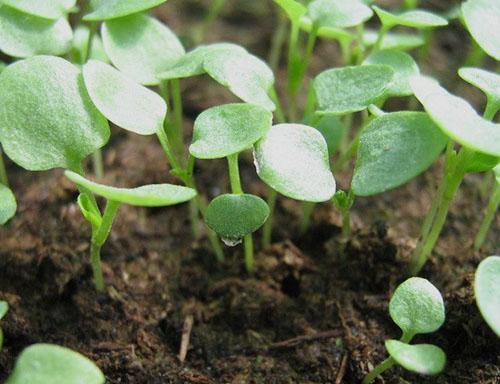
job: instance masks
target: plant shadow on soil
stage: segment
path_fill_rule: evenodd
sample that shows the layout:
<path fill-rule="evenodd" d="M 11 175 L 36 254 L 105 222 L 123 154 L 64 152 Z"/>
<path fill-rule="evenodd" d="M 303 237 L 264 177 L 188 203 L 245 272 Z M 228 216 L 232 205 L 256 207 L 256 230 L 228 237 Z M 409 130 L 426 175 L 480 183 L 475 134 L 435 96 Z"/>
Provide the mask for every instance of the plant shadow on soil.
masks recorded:
<path fill-rule="evenodd" d="M 110 384 L 125 383 L 358 383 L 371 367 L 385 358 L 384 339 L 400 337 L 399 331 L 388 315 L 387 304 L 393 290 L 404 279 L 407 260 L 413 247 L 421 218 L 431 200 L 429 193 L 440 173 L 439 165 L 404 187 L 377 197 L 357 201 L 353 210 L 354 233 L 349 243 L 341 243 L 338 213 L 328 204 L 317 207 L 309 232 L 302 238 L 296 234 L 301 205 L 280 197 L 275 222 L 274 245 L 256 255 L 256 272 L 252 277 L 244 273 L 241 248 L 226 248 L 227 260 L 218 266 L 207 246 L 206 239 L 192 240 L 187 205 L 158 210 L 122 207 L 109 240 L 103 249 L 104 269 L 108 289 L 104 295 L 94 292 L 88 263 L 89 229 L 75 204 L 76 190 L 60 171 L 36 174 L 24 172 L 10 164 L 9 171 L 20 205 L 17 217 L 0 232 L 0 299 L 6 299 L 12 307 L 1 325 L 5 333 L 5 344 L 0 356 L 0 382 L 6 378 L 21 350 L 34 342 L 52 342 L 76 349 L 94 360 L 104 371 Z M 472 252 L 471 240 L 480 221 L 478 214 L 486 202 L 476 194 L 479 177 L 468 177 L 452 210 L 441 241 L 422 274 L 433 282 L 444 294 L 447 312 L 446 324 L 434 335 L 416 337 L 415 342 L 431 341 L 446 350 L 449 362 L 443 375 L 432 378 L 417 377 L 395 367 L 383 375 L 386 383 L 418 382 L 423 383 L 498 383 L 500 343 L 479 316 L 472 293 L 473 270 L 484 256 L 500 251 L 494 243 L 498 220 L 482 253 Z M 173 182 L 158 144 L 153 140 L 116 131 L 105 153 L 106 183 L 130 186 L 158 182 Z M 228 189 L 225 162 L 199 163 L 196 177 L 209 198 Z M 206 107 L 205 100 L 227 102 L 227 95 L 204 79 L 195 81 L 204 96 L 186 97 L 186 111 L 194 116 Z M 247 191 L 262 195 L 265 187 L 257 179 L 249 156 L 242 156 L 242 179 Z M 180 363 L 178 357 L 183 330 L 189 317 L 193 322 L 186 362 Z M 346 185 L 350 174 L 338 174 L 339 185 Z M 185 88 L 195 87 L 187 80 Z"/>

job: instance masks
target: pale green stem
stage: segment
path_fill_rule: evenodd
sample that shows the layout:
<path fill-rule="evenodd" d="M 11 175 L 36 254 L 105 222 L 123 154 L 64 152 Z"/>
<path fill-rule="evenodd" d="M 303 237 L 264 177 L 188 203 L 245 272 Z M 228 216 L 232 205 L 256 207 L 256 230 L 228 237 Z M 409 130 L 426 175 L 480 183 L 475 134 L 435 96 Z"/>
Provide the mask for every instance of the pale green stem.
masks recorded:
<path fill-rule="evenodd" d="M 269 207 L 270 213 L 268 220 L 265 223 L 263 227 L 262 246 L 264 249 L 269 247 L 271 245 L 273 221 L 276 204 L 277 198 L 277 191 L 270 187 L 268 187 L 267 196 L 267 202 Z"/>
<path fill-rule="evenodd" d="M 227 157 L 228 161 L 229 172 L 230 182 L 232 193 L 237 194 L 243 194 L 241 183 L 239 170 L 238 159 L 239 154 L 237 153 Z M 244 253 L 245 265 L 248 273 L 252 273 L 253 271 L 254 258 L 253 241 L 252 234 L 248 234 L 243 237 L 244 249 Z"/>
<path fill-rule="evenodd" d="M 1 183 L 8 187 L 9 186 L 9 182 L 7 174 L 6 167 L 4 161 L 3 152 L 0 146 L 0 183 Z"/>
<path fill-rule="evenodd" d="M 356 62 L 357 66 L 361 64 L 365 58 L 366 47 L 364 43 L 364 24 L 359 24 L 356 29 L 357 33 L 357 38 L 358 54 Z"/>
<path fill-rule="evenodd" d="M 486 57 L 486 54 L 482 48 L 476 43 L 474 39 L 471 39 L 471 42 L 468 54 L 464 61 L 463 67 L 479 67 Z"/>
<path fill-rule="evenodd" d="M 269 92 L 270 97 L 274 103 L 276 107 L 275 113 L 276 117 L 276 120 L 280 123 L 284 123 L 286 120 L 286 118 L 279 98 L 275 88 L 273 87 L 272 87 Z"/>
<path fill-rule="evenodd" d="M 217 18 L 222 10 L 225 4 L 226 0 L 213 0 L 209 9 L 206 17 L 203 23 L 198 41 L 200 43 L 205 40 L 205 36 L 208 30 L 213 23 Z"/>
<path fill-rule="evenodd" d="M 487 97 L 487 102 L 483 115 L 483 117 L 488 120 L 493 120 L 498 111 L 500 106 L 498 102 L 491 97 Z"/>
<path fill-rule="evenodd" d="M 183 109 L 181 93 L 180 84 L 180 79 L 172 79 L 171 82 L 172 102 L 173 112 L 173 132 L 172 143 L 175 150 L 179 155 L 183 156 L 184 152 L 183 127 Z"/>
<path fill-rule="evenodd" d="M 98 291 L 103 291 L 105 286 L 103 277 L 100 252 L 103 245 L 107 239 L 111 230 L 112 225 L 117 212 L 120 206 L 120 203 L 112 200 L 108 200 L 102 219 L 101 225 L 97 229 L 97 231 L 92 234 L 91 245 L 91 263 L 93 274 L 93 278 L 95 286 Z"/>
<path fill-rule="evenodd" d="M 292 21 L 290 32 L 289 41 L 288 64 L 287 88 L 288 96 L 288 116 L 290 121 L 296 121 L 297 117 L 296 93 L 295 88 L 296 79 L 300 70 L 300 58 L 298 54 L 299 36 L 300 27 L 297 22 Z"/>
<path fill-rule="evenodd" d="M 311 218 L 316 204 L 311 202 L 302 202 L 302 217 L 299 226 L 299 235 L 301 235 L 305 234 L 310 225 Z"/>
<path fill-rule="evenodd" d="M 428 57 L 428 56 L 433 38 L 434 30 L 430 28 L 426 28 L 428 29 L 424 29 L 423 33 L 424 43 L 419 49 L 418 54 L 418 61 L 421 63 L 425 61 Z"/>
<path fill-rule="evenodd" d="M 335 174 L 343 170 L 345 166 L 351 159 L 357 151 L 359 145 L 359 141 L 363 130 L 361 127 L 356 134 L 356 135 L 351 141 L 348 145 L 347 148 L 333 165 L 333 170 L 334 174 Z"/>
<path fill-rule="evenodd" d="M 278 18 L 279 16 L 279 23 L 277 28 L 274 33 L 272 40 L 271 47 L 268 58 L 268 62 L 272 70 L 275 71 L 278 67 L 280 59 L 282 48 L 286 40 L 287 32 L 287 27 L 288 21 L 286 15 L 282 12 L 280 12 Z"/>
<path fill-rule="evenodd" d="M 492 223 L 497 211 L 500 204 L 500 184 L 495 183 L 494 190 L 487 206 L 483 220 L 480 226 L 479 232 L 477 234 L 474 242 L 474 246 L 475 250 L 479 250 L 482 246 L 491 227 Z"/>
<path fill-rule="evenodd" d="M 383 41 L 387 33 L 390 31 L 391 27 L 385 26 L 381 26 L 380 30 L 379 31 L 377 39 L 372 49 L 371 54 L 376 52 L 380 50 L 382 46 Z"/>
<path fill-rule="evenodd" d="M 95 177 L 99 180 L 103 178 L 104 174 L 103 156 L 102 153 L 101 149 L 98 149 L 93 152 L 92 156 L 93 162 L 93 166 Z"/>

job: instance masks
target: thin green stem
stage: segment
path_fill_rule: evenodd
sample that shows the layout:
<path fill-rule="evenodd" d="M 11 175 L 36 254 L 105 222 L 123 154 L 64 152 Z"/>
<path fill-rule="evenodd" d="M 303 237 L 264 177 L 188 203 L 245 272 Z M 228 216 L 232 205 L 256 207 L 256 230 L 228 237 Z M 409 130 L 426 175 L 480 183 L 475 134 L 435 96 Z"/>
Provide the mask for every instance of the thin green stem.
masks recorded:
<path fill-rule="evenodd" d="M 494 189 L 488 204 L 486 208 L 485 215 L 481 224 L 479 231 L 476 236 L 474 243 L 475 250 L 479 250 L 482 246 L 490 229 L 492 223 L 497 211 L 500 204 L 500 184 L 495 183 Z"/>
<path fill-rule="evenodd" d="M 275 87 L 272 87 L 269 92 L 270 96 L 276 107 L 275 113 L 276 117 L 276 119 L 279 123 L 283 123 L 287 120 L 286 119 L 282 105 L 278 95 L 276 91 Z"/>
<path fill-rule="evenodd" d="M 244 248 L 244 255 L 245 265 L 247 272 L 252 273 L 253 273 L 254 269 L 254 252 L 253 239 L 251 234 L 247 234 L 249 235 L 244 236 L 243 242 Z"/>
<path fill-rule="evenodd" d="M 433 39 L 434 30 L 430 28 L 428 28 L 423 31 L 424 44 L 419 48 L 418 55 L 418 61 L 421 63 L 427 60 Z"/>
<path fill-rule="evenodd" d="M 208 11 L 200 31 L 200 34 L 197 39 L 199 44 L 205 40 L 205 36 L 208 30 L 213 23 L 217 18 L 222 10 L 225 4 L 226 0 L 213 0 Z"/>
<path fill-rule="evenodd" d="M 276 204 L 278 192 L 270 187 L 268 187 L 267 194 L 267 203 L 269 207 L 270 213 L 269 217 L 265 223 L 263 227 L 262 246 L 264 249 L 269 247 L 271 245 L 273 221 Z"/>
<path fill-rule="evenodd" d="M 466 67 L 472 66 L 473 67 L 479 67 L 486 57 L 486 54 L 482 48 L 476 43 L 474 39 L 473 40 L 472 38 L 470 47 L 466 58 L 465 58 L 463 66 Z"/>
<path fill-rule="evenodd" d="M 316 205 L 315 203 L 309 202 L 302 202 L 301 207 L 302 205 L 302 217 L 299 226 L 299 235 L 301 235 L 305 234 L 310 225 L 312 214 Z"/>
<path fill-rule="evenodd" d="M 500 106 L 498 102 L 491 97 L 488 97 L 485 109 L 483 115 L 484 118 L 491 121 L 494 118 L 498 111 Z"/>
<path fill-rule="evenodd" d="M 366 48 L 364 41 L 364 31 L 365 27 L 363 23 L 358 25 L 356 29 L 357 35 L 357 44 L 358 50 L 357 55 L 356 64 L 359 65 L 362 63 L 365 58 Z"/>
<path fill-rule="evenodd" d="M 376 378 L 388 369 L 392 367 L 392 366 L 396 364 L 395 360 L 391 357 L 389 357 L 383 361 L 379 364 L 370 372 L 366 375 L 362 382 L 362 384 L 368 384 L 370 383 Z"/>
<path fill-rule="evenodd" d="M 301 61 L 298 53 L 299 39 L 299 33 L 300 29 L 298 22 L 292 21 L 289 38 L 288 66 L 287 73 L 288 110 L 288 116 L 290 121 L 296 121 L 297 119 L 296 91 L 298 80 L 300 76 Z"/>
<path fill-rule="evenodd" d="M 91 253 L 90 258 L 93 274 L 93 278 L 95 286 L 98 291 L 103 291 L 105 287 L 102 269 L 100 252 L 102 247 L 109 235 L 116 214 L 120 206 L 119 202 L 108 200 L 102 219 L 101 225 L 97 229 L 97 231 L 92 234 L 91 245 Z"/>
<path fill-rule="evenodd" d="M 8 187 L 9 186 L 9 182 L 8 178 L 5 164 L 3 154 L 2 148 L 0 146 L 0 183 L 1 183 Z"/>
<path fill-rule="evenodd" d="M 343 170 L 345 166 L 351 159 L 357 151 L 359 145 L 359 141 L 363 130 L 361 127 L 358 131 L 355 136 L 348 145 L 346 150 L 340 155 L 339 159 L 335 162 L 333 166 L 333 170 L 334 174 L 339 172 Z"/>
<path fill-rule="evenodd" d="M 376 52 L 380 50 L 382 46 L 383 41 L 387 33 L 390 31 L 391 27 L 385 26 L 381 26 L 380 30 L 379 31 L 377 39 L 372 49 L 371 54 Z"/>
<path fill-rule="evenodd" d="M 275 71 L 278 67 L 283 46 L 286 40 L 287 32 L 288 20 L 286 16 L 283 12 L 280 12 L 278 18 L 279 16 L 278 26 L 274 33 L 268 58 L 268 62 L 272 70 Z"/>
<path fill-rule="evenodd" d="M 172 143 L 175 150 L 178 154 L 182 156 L 184 152 L 183 127 L 183 107 L 181 93 L 180 83 L 179 79 L 172 79 L 171 82 L 172 104 L 173 114 L 173 131 L 172 129 L 173 136 L 171 136 Z"/>
<path fill-rule="evenodd" d="M 104 168 L 102 150 L 98 149 L 93 152 L 92 156 L 93 162 L 93 168 L 95 177 L 99 180 L 103 179 L 104 173 Z"/>

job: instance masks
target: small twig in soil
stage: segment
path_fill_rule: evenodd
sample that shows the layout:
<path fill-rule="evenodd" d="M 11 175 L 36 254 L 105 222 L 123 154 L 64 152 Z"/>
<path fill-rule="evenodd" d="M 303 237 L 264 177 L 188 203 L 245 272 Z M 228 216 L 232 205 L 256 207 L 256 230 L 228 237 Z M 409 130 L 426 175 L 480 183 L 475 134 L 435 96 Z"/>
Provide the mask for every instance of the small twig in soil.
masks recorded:
<path fill-rule="evenodd" d="M 342 359 L 338 374 L 337 375 L 335 382 L 335 384 L 341 384 L 346 372 L 347 364 L 349 355 L 347 354 L 349 353 L 345 353 Z"/>
<path fill-rule="evenodd" d="M 190 341 L 190 337 L 194 321 L 194 319 L 193 315 L 187 315 L 184 320 L 180 349 L 178 357 L 181 363 L 185 361 Z"/>
<path fill-rule="evenodd" d="M 272 344 L 267 347 L 270 349 L 275 349 L 290 348 L 295 346 L 303 342 L 315 341 L 315 340 L 332 338 L 341 336 L 342 334 L 341 330 L 332 330 L 330 331 L 320 332 L 313 334 L 307 335 L 303 335 Z"/>

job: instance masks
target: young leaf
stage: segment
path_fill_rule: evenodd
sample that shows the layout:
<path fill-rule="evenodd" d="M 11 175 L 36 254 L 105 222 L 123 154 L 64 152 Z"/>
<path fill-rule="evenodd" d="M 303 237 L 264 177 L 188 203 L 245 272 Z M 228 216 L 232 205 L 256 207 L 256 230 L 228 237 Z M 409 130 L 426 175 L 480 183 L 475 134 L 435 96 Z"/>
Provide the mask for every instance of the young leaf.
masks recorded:
<path fill-rule="evenodd" d="M 108 186 L 91 181 L 71 171 L 65 171 L 65 176 L 76 184 L 85 187 L 95 194 L 110 200 L 135 206 L 152 207 L 170 206 L 188 201 L 196 196 L 196 191 L 186 187 L 168 184 L 157 184 L 147 185 L 135 188 L 119 188 Z"/>
<path fill-rule="evenodd" d="M 323 202 L 331 199 L 335 192 L 335 181 L 330 169 L 327 145 L 321 133 L 309 126 L 298 124 L 281 124 L 271 127 L 266 136 L 256 143 L 254 151 L 254 161 L 259 177 L 267 184 L 280 193 L 297 200 L 316 202 Z"/>
<path fill-rule="evenodd" d="M 388 32 L 385 36 L 383 40 L 380 48 L 383 49 L 410 50 L 417 48 L 423 45 L 425 42 L 421 35 L 404 33 L 394 32 Z M 378 32 L 373 30 L 367 29 L 363 35 L 363 41 L 366 46 L 372 46 L 376 43 L 378 36 Z"/>
<path fill-rule="evenodd" d="M 289 18 L 292 22 L 298 22 L 301 16 L 307 12 L 307 8 L 299 2 L 295 0 L 274 0 L 274 2 L 278 4 L 286 13 Z"/>
<path fill-rule="evenodd" d="M 62 17 L 57 20 L 49 20 L 29 15 L 7 6 L 0 6 L 0 50 L 12 57 L 24 58 L 42 54 L 61 55 L 67 52 L 71 48 L 72 32 L 71 27 L 66 19 Z"/>
<path fill-rule="evenodd" d="M 381 98 L 390 85 L 393 78 L 394 72 L 391 67 L 384 65 L 365 65 L 331 69 L 324 71 L 316 77 L 313 84 L 317 100 L 319 107 L 318 114 L 327 115 L 340 115 L 347 114 L 363 110 Z"/>
<path fill-rule="evenodd" d="M 428 280 L 416 277 L 412 277 L 398 286 L 391 299 L 389 305 L 389 309 L 390 315 L 393 320 L 404 332 L 409 334 L 430 333 L 438 329 L 443 323 L 445 319 L 445 312 L 443 300 L 441 294 Z"/>
<path fill-rule="evenodd" d="M 15 197 L 11 190 L 6 186 L 0 183 L 0 225 L 4 225 L 8 221 L 14 216 L 17 209 L 17 205 Z"/>
<path fill-rule="evenodd" d="M 425 375 L 435 375 L 439 373 L 444 369 L 446 362 L 446 355 L 441 348 L 431 344 L 421 344 L 411 345 L 395 340 L 386 340 L 385 346 L 391 357 L 400 365 L 406 369 L 413 372 Z"/>
<path fill-rule="evenodd" d="M 83 79 L 79 70 L 73 65 L 60 57 L 38 56 L 11 64 L 0 74 L 0 141 L 7 155 L 19 165 L 28 170 L 46 170 L 59 167 L 72 169 L 79 168 L 82 159 L 104 145 L 108 141 L 110 133 L 107 121 L 94 106 L 85 90 Z"/>
<path fill-rule="evenodd" d="M 248 194 L 225 194 L 214 198 L 207 208 L 205 220 L 208 226 L 219 235 L 224 238 L 232 240 L 237 240 L 259 229 L 266 221 L 270 213 L 269 208 L 265 201 L 259 197 Z"/>
<path fill-rule="evenodd" d="M 231 92 L 246 102 L 259 105 L 270 111 L 275 111 L 275 106 L 268 94 L 274 82 L 274 76 L 270 68 L 261 60 L 251 54 L 234 51 L 229 55 L 223 55 L 219 54 L 207 56 L 204 61 L 204 68 L 211 77 L 222 85 L 228 87 Z"/>
<path fill-rule="evenodd" d="M 343 43 L 348 43 L 354 40 L 355 36 L 347 30 L 342 29 L 333 27 L 326 26 L 322 26 L 318 28 L 317 33 L 318 37 L 337 40 Z M 305 31 L 309 33 L 313 30 L 313 26 L 314 24 L 310 17 L 305 15 L 300 18 L 300 27 Z"/>
<path fill-rule="evenodd" d="M 500 75 L 478 68 L 464 68 L 459 69 L 459 74 L 461 78 L 483 91 L 486 95 L 489 101 L 489 102 L 493 103 L 494 107 L 496 110 L 500 109 Z"/>
<path fill-rule="evenodd" d="M 83 25 L 79 25 L 75 30 L 73 39 L 71 52 L 72 62 L 83 65 L 87 59 L 86 56 L 88 47 L 90 31 L 89 28 Z M 105 53 L 103 44 L 101 39 L 98 34 L 94 34 L 92 39 L 92 43 L 89 60 L 90 59 L 98 60 L 109 64 L 109 59 Z"/>
<path fill-rule="evenodd" d="M 8 6 L 29 15 L 47 19 L 56 20 L 64 16 L 69 10 L 75 6 L 77 0 L 2 0 L 1 4 Z"/>
<path fill-rule="evenodd" d="M 351 0 L 347 1 L 343 0 L 314 0 L 308 4 L 308 15 L 314 24 L 318 27 L 322 27 L 341 28 L 352 27 L 363 23 L 372 17 L 373 11 L 366 5 L 362 2 L 357 0 Z"/>
<path fill-rule="evenodd" d="M 323 116 L 315 126 L 315 127 L 323 136 L 327 144 L 329 156 L 333 156 L 338 149 L 341 143 L 342 139 L 346 133 L 346 127 L 338 116 Z"/>
<path fill-rule="evenodd" d="M 90 60 L 83 68 L 83 75 L 86 87 L 93 102 L 99 110 L 105 117 L 116 125 L 127 130 L 143 135 L 155 134 L 158 129 L 163 129 L 163 124 L 166 116 L 167 108 L 165 102 L 159 95 L 129 79 L 120 72 L 109 65 L 95 60 Z"/>
<path fill-rule="evenodd" d="M 426 28 L 444 26 L 448 24 L 447 20 L 430 12 L 421 10 L 412 10 L 397 14 L 391 13 L 377 6 L 372 7 L 376 12 L 385 28 L 391 28 L 397 25 L 422 29 Z"/>
<path fill-rule="evenodd" d="M 54 384 L 105 384 L 105 377 L 96 365 L 86 357 L 69 349 L 55 345 L 47 344 L 34 344 L 23 350 L 16 362 L 12 373 L 7 380 L 6 384 L 45 384 L 49 383 Z"/>
<path fill-rule="evenodd" d="M 484 319 L 494 332 L 500 337 L 500 256 L 489 256 L 480 263 L 475 275 L 474 290 L 477 304 Z"/>
<path fill-rule="evenodd" d="M 498 32 L 498 27 L 500 24 L 500 8 L 498 0 L 468 0 L 462 4 L 462 12 L 465 23 L 472 36 L 479 46 L 489 55 L 500 61 L 500 35 Z"/>
<path fill-rule="evenodd" d="M 147 10 L 155 7 L 165 2 L 167 0 L 93 0 L 93 11 L 83 17 L 83 20 L 88 21 L 100 21 L 120 18 Z"/>
<path fill-rule="evenodd" d="M 7 313 L 9 309 L 9 306 L 7 302 L 2 300 L 1 302 L 0 300 L 0 320 L 4 318 Z"/>
<path fill-rule="evenodd" d="M 204 65 L 205 59 L 214 55 L 220 55 L 224 57 L 228 57 L 231 56 L 233 51 L 236 51 L 240 53 L 247 53 L 247 51 L 242 47 L 238 45 L 230 43 L 217 43 L 213 44 L 200 46 L 184 55 L 169 69 L 158 76 L 162 79 L 177 79 L 191 77 L 203 74 L 205 73 Z"/>
<path fill-rule="evenodd" d="M 450 137 L 462 145 L 477 151 L 496 156 L 500 156 L 500 125 L 486 120 L 477 114 L 470 104 L 464 100 L 449 93 L 434 80 L 423 76 L 412 77 L 410 83 L 415 95 L 423 105 L 425 109 L 438 126 Z"/>
<path fill-rule="evenodd" d="M 85 194 L 80 194 L 78 197 L 77 202 L 84 218 L 89 222 L 90 222 L 93 228 L 99 228 L 102 222 L 102 218 L 101 213 L 89 197 Z"/>
<path fill-rule="evenodd" d="M 233 154 L 238 153 L 250 147 L 258 140 L 265 135 L 270 128 L 272 123 L 272 114 L 260 106 L 241 103 L 243 104 L 229 104 L 213 107 L 201 113 L 195 121 L 193 131 L 193 141 L 189 148 L 190 153 L 195 157 L 201 159 L 210 159 L 223 158 Z"/>
<path fill-rule="evenodd" d="M 375 119 L 365 128 L 361 134 L 352 186 L 354 193 L 359 196 L 368 196 L 383 192 L 399 186 L 410 180 L 428 168 L 436 159 L 445 147 L 448 139 L 424 112 L 396 112 L 386 114 Z"/>
<path fill-rule="evenodd" d="M 418 66 L 412 57 L 408 54 L 395 49 L 381 50 L 373 53 L 366 58 L 363 64 L 381 64 L 390 66 L 394 72 L 394 76 L 392 81 L 385 92 L 386 97 L 408 96 L 413 94 L 409 81 L 411 77 L 419 74 L 419 70 Z"/>
<path fill-rule="evenodd" d="M 106 53 L 114 65 L 121 71 L 143 85 L 159 85 L 159 74 L 169 69 L 185 54 L 185 50 L 175 34 L 166 26 L 152 17 L 142 14 L 136 14 L 107 21 L 102 24 L 101 33 Z"/>

